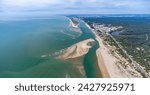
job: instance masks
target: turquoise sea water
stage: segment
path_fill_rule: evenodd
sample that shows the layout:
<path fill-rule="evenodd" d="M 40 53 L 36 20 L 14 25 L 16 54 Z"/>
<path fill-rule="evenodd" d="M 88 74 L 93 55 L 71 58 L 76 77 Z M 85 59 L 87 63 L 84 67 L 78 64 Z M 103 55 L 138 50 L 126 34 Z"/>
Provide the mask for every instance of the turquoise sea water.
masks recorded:
<path fill-rule="evenodd" d="M 55 77 L 57 78 L 66 77 L 64 76 L 69 75 L 71 77 L 83 77 L 85 76 L 81 75 L 77 68 L 71 62 L 59 60 L 51 56 L 45 57 L 45 58 L 40 56 L 45 55 L 51 55 L 60 50 L 68 47 L 76 43 L 85 39 L 91 38 L 95 38 L 91 31 L 87 28 L 83 22 L 81 22 L 80 27 L 83 32 L 83 33 L 80 37 L 78 33 L 77 33 L 69 29 L 69 21 L 66 17 L 62 16 L 49 16 L 51 17 L 43 18 L 35 18 L 37 19 L 29 18 L 25 18 L 9 20 L 0 20 L 0 77 L 28 77 L 51 78 Z M 96 60 L 95 51 L 95 50 L 98 46 L 96 42 L 92 49 L 90 49 L 89 53 L 85 56 L 83 64 L 86 72 L 86 77 L 100 77 L 98 72 L 99 72 Z"/>

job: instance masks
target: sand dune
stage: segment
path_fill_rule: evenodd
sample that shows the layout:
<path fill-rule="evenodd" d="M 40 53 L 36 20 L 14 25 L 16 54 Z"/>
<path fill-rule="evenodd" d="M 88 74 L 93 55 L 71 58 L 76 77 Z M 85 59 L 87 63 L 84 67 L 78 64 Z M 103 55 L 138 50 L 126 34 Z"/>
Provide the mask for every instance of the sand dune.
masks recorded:
<path fill-rule="evenodd" d="M 90 47 L 91 49 L 91 46 L 87 44 L 95 41 L 92 39 L 88 39 L 83 41 L 82 41 L 73 45 L 66 50 L 66 52 L 60 55 L 59 58 L 60 59 L 66 60 L 67 59 L 80 57 L 88 53 L 89 49 Z"/>

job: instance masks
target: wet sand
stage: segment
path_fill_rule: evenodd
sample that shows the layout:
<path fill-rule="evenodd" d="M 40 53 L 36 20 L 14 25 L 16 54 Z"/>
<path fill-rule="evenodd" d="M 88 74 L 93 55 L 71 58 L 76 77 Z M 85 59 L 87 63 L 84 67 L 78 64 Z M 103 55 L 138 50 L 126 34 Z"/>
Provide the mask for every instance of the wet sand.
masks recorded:
<path fill-rule="evenodd" d="M 84 40 L 73 45 L 67 48 L 64 53 L 60 54 L 58 57 L 59 59 L 64 60 L 68 60 L 72 62 L 72 64 L 73 62 L 76 68 L 77 66 L 77 68 L 81 74 L 82 75 L 84 76 L 82 77 L 86 77 L 85 70 L 85 69 L 82 62 L 83 62 L 83 58 L 85 54 L 86 55 L 91 47 L 92 46 L 87 45 L 90 43 L 94 42 L 94 40 L 92 39 L 86 39 L 88 40 Z"/>
<path fill-rule="evenodd" d="M 90 48 L 92 47 L 87 44 L 95 41 L 92 39 L 88 39 L 83 41 L 82 41 L 73 45 L 66 50 L 65 53 L 59 56 L 59 59 L 63 59 L 64 60 L 74 58 L 80 57 L 88 53 L 89 49 Z"/>
<path fill-rule="evenodd" d="M 79 24 L 75 25 L 73 21 L 69 18 L 68 18 L 70 22 L 69 26 L 71 29 L 72 30 L 81 34 L 82 32 L 80 28 L 79 29 Z"/>
<path fill-rule="evenodd" d="M 110 76 L 105 65 L 103 57 L 100 51 L 100 49 L 97 49 L 96 52 L 98 63 L 99 69 L 100 67 L 101 74 L 103 78 L 110 78 Z"/>

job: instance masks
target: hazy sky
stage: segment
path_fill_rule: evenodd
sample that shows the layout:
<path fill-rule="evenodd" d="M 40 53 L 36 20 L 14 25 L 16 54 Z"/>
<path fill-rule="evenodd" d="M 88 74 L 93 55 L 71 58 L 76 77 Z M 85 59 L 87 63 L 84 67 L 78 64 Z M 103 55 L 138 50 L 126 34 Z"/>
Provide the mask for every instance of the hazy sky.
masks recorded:
<path fill-rule="evenodd" d="M 9 13 L 30 12 L 46 12 L 54 14 L 117 14 L 139 14 L 137 13 L 143 14 L 147 13 L 146 14 L 150 13 L 150 0 L 0 0 L 0 13 Z"/>

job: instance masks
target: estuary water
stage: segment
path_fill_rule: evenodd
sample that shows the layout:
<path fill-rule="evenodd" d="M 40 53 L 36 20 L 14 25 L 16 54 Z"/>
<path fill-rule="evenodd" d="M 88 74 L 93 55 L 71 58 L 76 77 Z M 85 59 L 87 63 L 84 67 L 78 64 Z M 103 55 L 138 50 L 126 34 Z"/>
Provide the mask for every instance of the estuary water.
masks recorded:
<path fill-rule="evenodd" d="M 87 28 L 83 22 L 79 22 L 81 23 L 79 27 L 80 27 L 83 33 L 80 35 L 76 32 L 70 29 L 69 25 L 69 21 L 66 17 L 62 16 L 51 16 L 47 17 L 42 17 L 38 18 L 28 17 L 29 18 L 24 17 L 20 19 L 2 20 L 0 20 L 0 77 L 5 78 L 3 77 L 14 78 L 23 78 L 21 77 L 28 78 L 54 78 L 73 77 L 79 78 L 82 77 L 100 77 L 95 51 L 98 47 L 97 41 L 92 47 L 87 55 L 85 55 L 82 66 L 83 65 L 84 66 L 86 74 L 85 76 L 81 74 L 74 64 L 68 61 L 64 61 L 57 59 L 52 56 L 53 54 L 74 44 L 80 41 L 90 38 L 95 38 L 91 31 Z"/>

